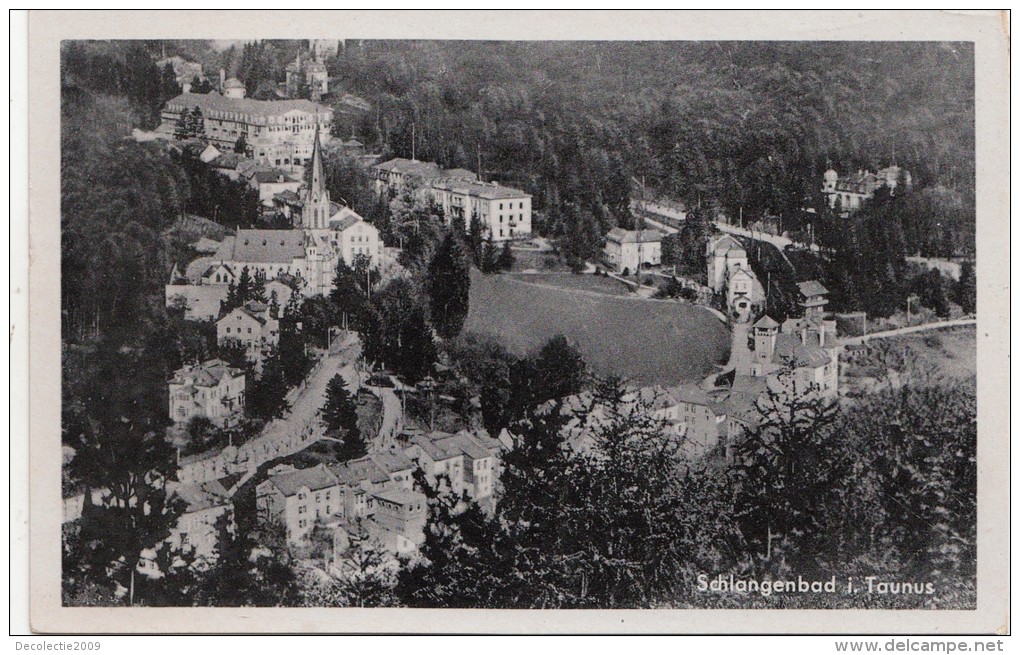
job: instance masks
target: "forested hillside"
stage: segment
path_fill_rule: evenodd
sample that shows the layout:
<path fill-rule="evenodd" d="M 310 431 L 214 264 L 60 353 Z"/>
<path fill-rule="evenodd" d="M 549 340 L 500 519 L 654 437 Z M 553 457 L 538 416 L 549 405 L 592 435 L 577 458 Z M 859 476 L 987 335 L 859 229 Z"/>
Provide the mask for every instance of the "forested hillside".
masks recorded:
<path fill-rule="evenodd" d="M 520 186 L 536 195 L 535 207 L 548 209 L 553 230 L 566 208 L 576 205 L 602 225 L 625 221 L 631 175 L 689 205 L 716 203 L 733 215 L 742 207 L 746 216 L 764 212 L 786 216 L 789 229 L 797 229 L 798 209 L 815 195 L 827 164 L 844 173 L 896 163 L 911 170 L 917 188 L 935 187 L 972 208 L 974 163 L 973 51 L 966 43 L 857 43 L 670 42 L 662 43 L 504 42 L 353 42 L 329 65 L 342 90 L 369 99 L 376 112 L 341 128 L 398 156 L 411 157 L 412 124 L 417 158 L 481 170 L 486 178 Z"/>

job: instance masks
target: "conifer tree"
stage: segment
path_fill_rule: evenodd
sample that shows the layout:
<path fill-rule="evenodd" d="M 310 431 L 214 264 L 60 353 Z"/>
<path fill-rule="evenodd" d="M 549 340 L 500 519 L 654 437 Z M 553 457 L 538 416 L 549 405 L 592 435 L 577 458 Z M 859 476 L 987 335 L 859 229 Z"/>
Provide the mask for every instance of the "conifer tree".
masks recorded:
<path fill-rule="evenodd" d="M 251 284 L 251 289 L 249 294 L 250 299 L 262 303 L 267 303 L 269 299 L 266 293 L 266 276 L 265 272 L 261 270 L 257 270 L 254 275 Z"/>
<path fill-rule="evenodd" d="M 322 410 L 322 415 L 327 431 L 330 435 L 343 441 L 342 447 L 335 451 L 342 461 L 353 459 L 363 456 L 367 451 L 365 441 L 358 428 L 358 417 L 356 411 L 356 403 L 352 395 L 349 391 L 342 375 L 338 373 L 328 383 L 326 391 L 326 400 Z"/>
<path fill-rule="evenodd" d="M 445 339 L 449 339 L 459 334 L 467 315 L 470 283 L 468 258 L 464 252 L 459 236 L 452 232 L 448 232 L 436 252 L 430 264 L 427 283 L 431 304 L 431 314 L 432 322 L 438 334 Z"/>
<path fill-rule="evenodd" d="M 508 239 L 504 243 L 498 258 L 498 270 L 510 271 L 514 265 L 515 259 L 511 247 L 511 243 Z"/>

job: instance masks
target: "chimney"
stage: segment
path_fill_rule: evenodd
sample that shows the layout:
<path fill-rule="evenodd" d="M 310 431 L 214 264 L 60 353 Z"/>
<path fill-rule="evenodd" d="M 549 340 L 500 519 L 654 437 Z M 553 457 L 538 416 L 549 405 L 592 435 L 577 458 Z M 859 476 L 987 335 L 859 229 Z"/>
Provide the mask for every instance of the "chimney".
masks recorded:
<path fill-rule="evenodd" d="M 801 329 L 801 337 L 802 345 L 806 345 L 807 343 L 807 332 L 808 330 L 806 326 Z"/>

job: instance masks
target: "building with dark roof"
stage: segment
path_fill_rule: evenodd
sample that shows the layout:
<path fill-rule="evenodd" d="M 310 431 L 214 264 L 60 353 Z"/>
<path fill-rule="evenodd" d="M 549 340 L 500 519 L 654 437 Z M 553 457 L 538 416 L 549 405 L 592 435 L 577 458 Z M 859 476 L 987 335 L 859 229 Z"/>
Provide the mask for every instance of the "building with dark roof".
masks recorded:
<path fill-rule="evenodd" d="M 321 129 L 324 141 L 328 140 L 329 128 L 334 114 L 329 107 L 304 99 L 270 101 L 221 95 L 216 93 L 204 94 L 184 93 L 168 101 L 161 112 L 162 121 L 157 131 L 169 135 L 173 134 L 182 114 L 197 108 L 202 115 L 205 133 L 210 142 L 222 151 L 233 150 L 240 137 L 244 137 L 247 155 L 262 163 L 278 166 L 300 168 L 311 158 L 315 129 Z"/>
<path fill-rule="evenodd" d="M 479 182 L 473 172 L 463 169 L 451 169 L 429 183 L 429 192 L 435 202 L 443 208 L 446 219 L 451 222 L 455 218 L 463 219 L 467 229 L 473 217 L 478 217 L 486 236 L 491 236 L 494 241 L 502 241 L 530 236 L 532 228 L 532 196 L 516 188 L 504 186 L 494 182 Z"/>
<path fill-rule="evenodd" d="M 168 383 L 169 407 L 169 416 L 175 423 L 185 423 L 196 417 L 205 417 L 220 427 L 235 424 L 243 414 L 245 389 L 245 375 L 242 370 L 231 367 L 220 359 L 211 359 L 199 364 L 189 365 L 175 371 Z"/>
<path fill-rule="evenodd" d="M 649 266 L 658 266 L 661 262 L 661 246 L 662 234 L 656 229 L 628 230 L 618 227 L 613 227 L 607 235 L 604 250 L 604 259 L 606 264 L 618 271 L 636 272 L 642 268 Z"/>
<path fill-rule="evenodd" d="M 817 393 L 826 398 L 834 397 L 838 392 L 839 346 L 828 333 L 834 332 L 834 327 L 806 319 L 790 319 L 781 326 L 767 315 L 752 326 L 752 335 L 754 347 L 751 375 L 759 377 L 777 376 L 787 369 L 792 374 L 794 389 L 797 394 Z"/>
<path fill-rule="evenodd" d="M 243 306 L 235 308 L 221 317 L 216 323 L 218 345 L 226 346 L 232 343 L 244 346 L 248 360 L 255 362 L 257 371 L 260 371 L 267 347 L 275 347 L 279 341 L 279 320 L 271 315 L 267 305 L 252 301 Z"/>

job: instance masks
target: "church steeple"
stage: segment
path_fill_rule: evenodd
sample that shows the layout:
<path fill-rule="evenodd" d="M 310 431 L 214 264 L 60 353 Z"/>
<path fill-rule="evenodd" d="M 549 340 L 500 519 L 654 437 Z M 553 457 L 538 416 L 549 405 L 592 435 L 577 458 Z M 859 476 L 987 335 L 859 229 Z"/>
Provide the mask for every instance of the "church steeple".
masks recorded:
<path fill-rule="evenodd" d="M 325 193 L 323 178 L 321 155 L 321 148 L 319 132 L 319 127 L 316 126 L 314 139 L 312 160 L 312 172 L 310 184 L 313 194 L 320 194 Z"/>
<path fill-rule="evenodd" d="M 321 155 L 321 146 L 318 126 L 317 125 L 314 140 L 312 158 L 312 169 L 302 211 L 302 223 L 305 228 L 326 228 L 330 217 L 330 201 L 328 191 L 325 187 Z"/>

